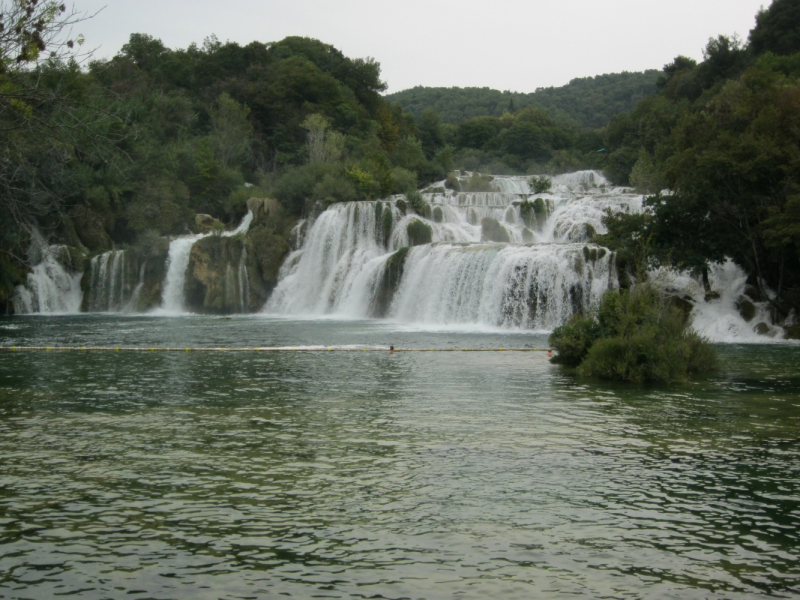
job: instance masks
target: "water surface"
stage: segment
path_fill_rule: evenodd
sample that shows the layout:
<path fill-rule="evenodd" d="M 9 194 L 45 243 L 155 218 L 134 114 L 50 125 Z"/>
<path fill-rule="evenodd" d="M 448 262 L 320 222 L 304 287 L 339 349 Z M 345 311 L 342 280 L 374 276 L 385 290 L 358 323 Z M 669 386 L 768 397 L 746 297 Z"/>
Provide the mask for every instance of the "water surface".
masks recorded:
<path fill-rule="evenodd" d="M 0 596 L 7 598 L 270 598 L 515 598 L 583 596 L 589 598 L 755 598 L 800 596 L 800 350 L 795 346 L 720 346 L 722 369 L 714 378 L 667 388 L 590 383 L 548 363 L 541 353 L 285 353 L 0 353 Z M 402 330 L 389 323 L 194 317 L 172 318 L 83 316 L 0 319 L 0 345 L 219 346 L 339 345 L 456 348 L 545 346 L 546 335 Z"/>

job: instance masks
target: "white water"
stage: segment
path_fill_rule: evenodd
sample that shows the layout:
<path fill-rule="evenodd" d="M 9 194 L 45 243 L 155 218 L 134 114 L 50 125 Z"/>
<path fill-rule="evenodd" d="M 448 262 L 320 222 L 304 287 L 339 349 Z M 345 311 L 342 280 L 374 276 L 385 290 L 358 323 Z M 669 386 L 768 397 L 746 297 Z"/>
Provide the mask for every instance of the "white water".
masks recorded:
<path fill-rule="evenodd" d="M 64 246 L 48 245 L 45 239 L 38 231 L 34 230 L 29 251 L 29 260 L 34 265 L 27 277 L 26 286 L 17 286 L 13 299 L 15 312 L 19 314 L 67 314 L 80 312 L 83 295 L 80 285 L 82 274 L 74 272 L 69 264 L 69 257 Z"/>
<path fill-rule="evenodd" d="M 139 279 L 136 286 L 132 286 L 130 278 L 136 271 L 136 264 L 135 257 L 125 250 L 113 250 L 94 257 L 90 264 L 90 274 L 88 308 L 89 312 L 130 312 L 134 309 L 137 298 L 143 284 L 143 269 L 139 269 Z"/>
<path fill-rule="evenodd" d="M 605 182 L 599 174 L 585 172 L 553 183 L 559 192 L 537 195 L 547 201 L 551 214 L 534 232 L 525 226 L 518 205 L 530 195 L 526 177 L 496 177 L 493 182 L 498 192 L 432 193 L 423 194 L 432 207 L 432 219 L 425 219 L 410 212 L 404 216 L 398 206 L 401 195 L 381 201 L 382 211 L 391 210 L 393 226 L 389 237 L 384 235 L 381 218 L 376 218 L 376 202 L 362 202 L 333 205 L 311 224 L 301 248 L 290 255 L 281 271 L 279 284 L 264 309 L 269 313 L 315 316 L 331 315 L 348 318 L 364 318 L 376 314 L 375 299 L 387 259 L 399 248 L 410 245 L 406 225 L 419 218 L 432 229 L 432 243 L 412 248 L 406 258 L 403 278 L 386 315 L 400 323 L 469 325 L 508 328 L 551 329 L 578 310 L 587 310 L 607 290 L 618 285 L 609 252 L 595 261 L 585 261 L 581 241 L 588 239 L 586 223 L 603 233 L 601 218 L 607 205 L 634 211 L 641 211 L 641 196 L 609 195 L 596 188 L 596 198 L 570 192 L 568 184 L 589 181 Z M 488 217 L 501 223 L 511 244 L 483 243 L 481 220 Z"/>
<path fill-rule="evenodd" d="M 302 245 L 288 257 L 281 270 L 279 284 L 264 309 L 266 313 L 306 317 L 367 318 L 380 312 L 376 304 L 387 260 L 399 248 L 410 245 L 405 226 L 414 219 L 421 219 L 432 228 L 432 243 L 411 248 L 405 259 L 403 277 L 384 316 L 404 326 L 497 329 L 552 330 L 577 311 L 586 311 L 598 302 L 603 293 L 618 286 L 612 253 L 600 251 L 595 260 L 587 260 L 584 247 L 592 232 L 606 233 L 602 221 L 605 211 L 640 213 L 643 209 L 643 198 L 622 188 L 612 188 L 599 172 L 586 171 L 555 176 L 549 194 L 531 194 L 527 177 L 494 177 L 495 192 L 431 192 L 423 194 L 435 212 L 430 219 L 400 212 L 397 205 L 401 195 L 381 201 L 383 208 L 392 212 L 394 226 L 387 238 L 375 216 L 375 201 L 333 205 L 311 223 L 304 223 Z M 748 324 L 735 307 L 743 293 L 747 275 L 730 262 L 710 268 L 711 285 L 721 298 L 705 301 L 702 282 L 687 274 L 665 269 L 652 273 L 655 281 L 667 293 L 689 298 L 693 302 L 692 324 L 698 332 L 716 342 L 760 342 L 782 338 L 783 330 L 771 323 L 767 303 L 756 303 L 756 316 Z M 546 219 L 526 228 L 518 203 L 542 197 L 547 207 Z M 505 230 L 511 243 L 503 244 L 482 242 L 482 218 L 495 218 Z M 761 322 L 769 325 L 769 336 L 759 335 L 753 328 Z M 442 189 L 444 181 L 431 186 Z"/>

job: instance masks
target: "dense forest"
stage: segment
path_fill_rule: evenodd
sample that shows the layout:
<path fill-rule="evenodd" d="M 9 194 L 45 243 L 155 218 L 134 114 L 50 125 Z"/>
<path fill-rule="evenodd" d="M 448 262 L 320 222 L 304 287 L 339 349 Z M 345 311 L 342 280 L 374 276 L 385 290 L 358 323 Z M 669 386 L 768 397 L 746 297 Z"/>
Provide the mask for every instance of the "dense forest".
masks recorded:
<path fill-rule="evenodd" d="M 419 119 L 425 109 L 432 108 L 438 112 L 443 124 L 456 126 L 470 119 L 478 117 L 501 117 L 506 113 L 513 114 L 525 108 L 545 108 L 556 121 L 584 128 L 595 129 L 605 126 L 614 115 L 631 110 L 645 97 L 655 95 L 657 91 L 656 84 L 661 73 L 657 70 L 649 70 L 643 73 L 620 73 L 573 79 L 566 86 L 539 88 L 533 93 L 521 93 L 495 90 L 488 88 L 433 88 L 419 86 L 385 96 L 387 101 L 400 104 L 403 109 Z"/>
<path fill-rule="evenodd" d="M 288 247 L 288 231 L 296 220 L 334 202 L 385 197 L 442 180 L 455 168 L 501 174 L 562 172 L 584 168 L 602 169 L 613 182 L 648 193 L 648 215 L 607 217 L 609 233 L 597 239 L 634 265 L 666 264 L 703 273 L 709 262 L 730 256 L 750 273 L 755 296 L 771 301 L 778 316 L 787 317 L 800 306 L 800 7 L 795 0 L 776 0 L 760 13 L 746 43 L 722 35 L 709 41 L 701 63 L 679 56 L 659 73 L 604 75 L 524 95 L 485 90 L 416 89 L 385 97 L 379 62 L 349 58 L 322 41 L 299 37 L 242 46 L 209 38 L 200 46 L 172 50 L 147 34 L 135 34 L 111 60 L 81 62 L 82 41 L 65 35 L 81 17 L 55 2 L 4 0 L 0 38 L 0 313 L 8 310 L 14 287 L 23 281 L 33 259 L 26 254 L 34 227 L 50 240 L 81 249 L 76 264 L 113 247 L 132 246 L 146 253 L 165 246 L 165 236 L 234 224 L 246 213 L 248 198 L 275 198 L 271 215 L 252 233 L 264 272 L 273 277 Z"/>

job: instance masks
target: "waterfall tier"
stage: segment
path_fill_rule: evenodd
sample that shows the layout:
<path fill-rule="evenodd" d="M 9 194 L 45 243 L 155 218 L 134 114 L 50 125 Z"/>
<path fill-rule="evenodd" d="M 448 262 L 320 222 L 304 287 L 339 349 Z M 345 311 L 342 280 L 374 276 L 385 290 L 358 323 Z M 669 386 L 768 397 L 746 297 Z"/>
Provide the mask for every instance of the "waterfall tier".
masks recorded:
<path fill-rule="evenodd" d="M 382 201 L 334 204 L 308 227 L 302 246 L 288 257 L 281 271 L 280 282 L 265 308 L 266 312 L 305 315 L 336 315 L 349 318 L 388 317 L 402 322 L 552 329 L 571 315 L 588 309 L 605 291 L 618 285 L 611 252 L 585 244 L 594 232 L 605 232 L 601 220 L 606 208 L 636 212 L 641 211 L 642 197 L 597 187 L 607 182 L 595 172 L 584 172 L 554 182 L 554 192 L 531 195 L 526 177 L 494 177 L 496 192 L 452 192 L 436 186 L 423 195 L 426 205 L 413 210 L 405 196 L 395 196 Z"/>

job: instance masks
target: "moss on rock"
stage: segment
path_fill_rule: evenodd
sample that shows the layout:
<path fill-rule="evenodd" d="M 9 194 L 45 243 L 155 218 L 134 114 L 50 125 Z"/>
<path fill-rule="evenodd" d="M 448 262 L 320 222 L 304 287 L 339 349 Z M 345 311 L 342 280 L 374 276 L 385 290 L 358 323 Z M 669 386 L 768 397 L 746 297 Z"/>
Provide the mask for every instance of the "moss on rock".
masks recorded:
<path fill-rule="evenodd" d="M 407 226 L 407 232 L 410 244 L 414 246 L 432 243 L 433 232 L 432 228 L 426 223 L 419 219 L 415 219 L 410 220 Z"/>
<path fill-rule="evenodd" d="M 486 217 L 481 220 L 481 225 L 482 231 L 481 238 L 484 242 L 489 241 L 493 242 L 508 243 L 511 241 L 508 233 L 504 226 L 495 219 L 490 217 Z"/>

